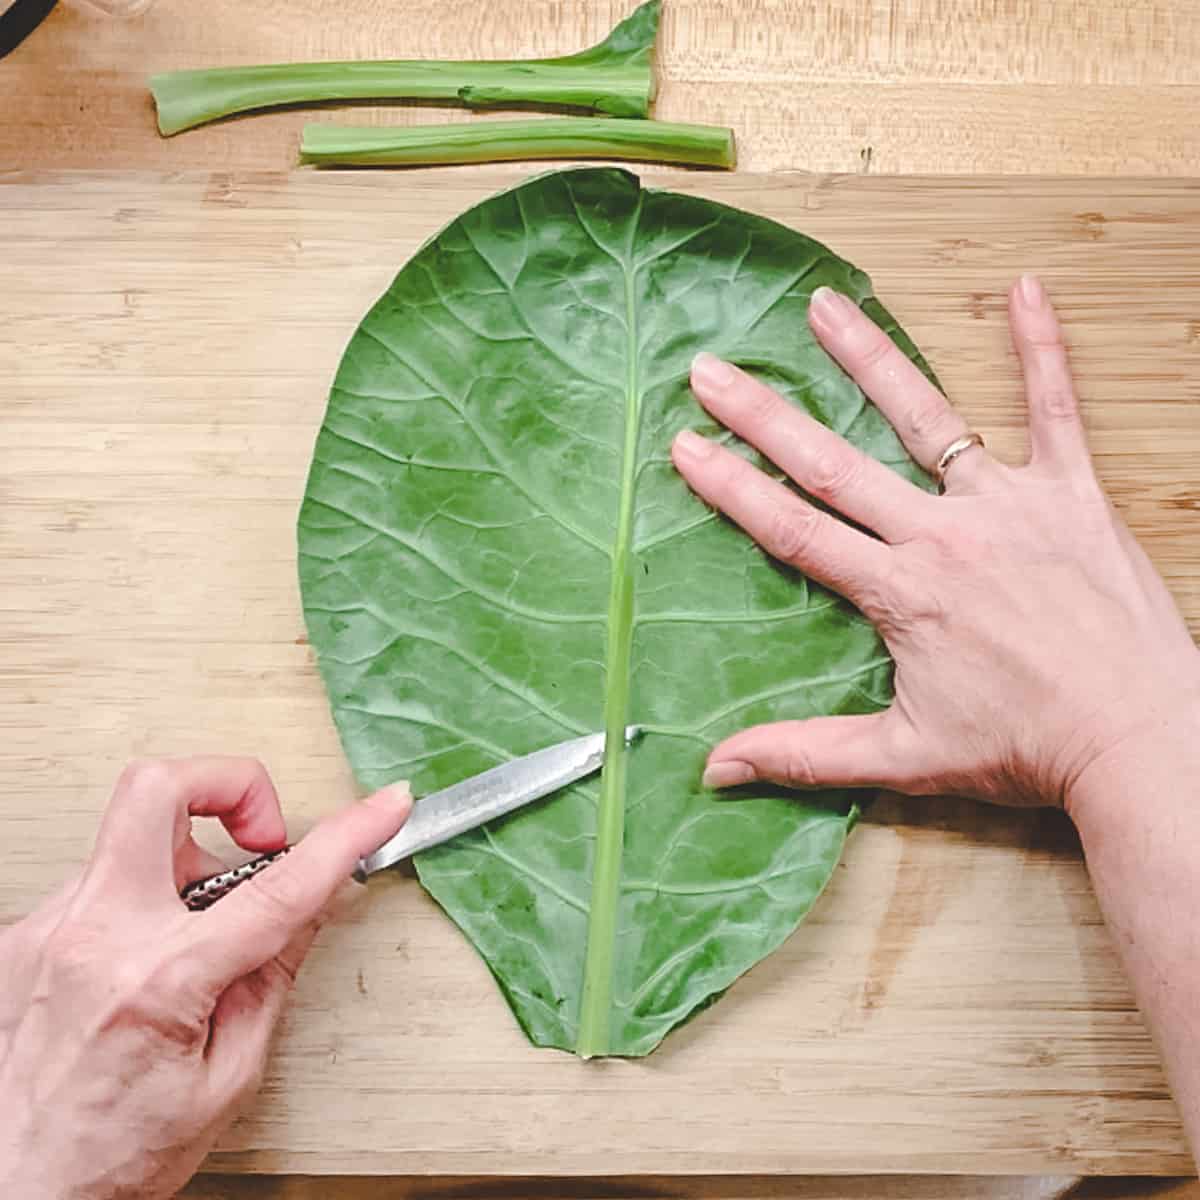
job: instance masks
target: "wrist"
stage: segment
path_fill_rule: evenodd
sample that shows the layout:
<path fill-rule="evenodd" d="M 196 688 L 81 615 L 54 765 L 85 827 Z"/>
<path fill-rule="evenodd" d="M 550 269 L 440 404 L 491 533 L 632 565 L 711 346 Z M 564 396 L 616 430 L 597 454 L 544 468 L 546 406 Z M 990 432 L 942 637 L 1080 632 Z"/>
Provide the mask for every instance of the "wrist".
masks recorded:
<path fill-rule="evenodd" d="M 1081 833 L 1122 821 L 1125 815 L 1144 811 L 1146 803 L 1168 800 L 1180 794 L 1182 781 L 1200 779 L 1200 696 L 1188 696 L 1173 705 L 1144 709 L 1139 720 L 1120 733 L 1114 733 L 1070 779 L 1064 791 L 1064 808 Z"/>

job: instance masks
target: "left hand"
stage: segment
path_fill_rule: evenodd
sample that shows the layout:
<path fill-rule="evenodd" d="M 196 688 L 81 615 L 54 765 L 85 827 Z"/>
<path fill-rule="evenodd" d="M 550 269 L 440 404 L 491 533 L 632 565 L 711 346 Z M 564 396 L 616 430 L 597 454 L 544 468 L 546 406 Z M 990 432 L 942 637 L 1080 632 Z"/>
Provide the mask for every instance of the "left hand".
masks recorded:
<path fill-rule="evenodd" d="M 93 855 L 83 872 L 30 916 L 0 933 L 0 1194 L 30 1200 L 107 1200 L 121 1196 L 152 1200 L 172 1196 L 189 1178 L 260 1079 L 272 1034 L 327 903 L 363 858 L 398 830 L 412 805 L 406 784 L 396 785 L 326 818 L 286 856 L 203 913 L 188 912 L 178 896 L 182 885 L 225 868 L 191 839 L 190 818 L 217 816 L 240 847 L 256 853 L 281 848 L 287 839 L 275 789 L 261 763 L 243 758 L 191 758 L 133 764 L 122 774 L 105 815 Z"/>
<path fill-rule="evenodd" d="M 934 496 L 916 487 L 732 365 L 701 355 L 692 369 L 693 388 L 710 413 L 760 450 L 810 494 L 854 523 L 840 521 L 713 442 L 682 432 L 671 449 L 675 464 L 698 494 L 737 522 L 770 553 L 846 596 L 876 625 L 895 661 L 895 700 L 884 712 L 779 723 L 745 730 L 713 749 L 704 780 L 713 788 L 766 780 L 802 787 L 878 787 L 910 794 L 951 794 L 1008 804 L 1063 805 L 1078 822 L 1089 780 L 1102 778 L 1124 759 L 1191 742 L 1200 700 L 1200 656 L 1163 581 L 1103 492 L 1092 467 L 1059 322 L 1039 281 L 1027 276 L 1010 293 L 1010 326 L 1025 377 L 1032 451 L 1028 464 L 1011 468 L 973 444 L 945 467 L 946 495 Z M 915 460 L 929 471 L 968 433 L 963 417 L 849 298 L 818 288 L 808 309 L 811 331 L 890 420 Z"/>

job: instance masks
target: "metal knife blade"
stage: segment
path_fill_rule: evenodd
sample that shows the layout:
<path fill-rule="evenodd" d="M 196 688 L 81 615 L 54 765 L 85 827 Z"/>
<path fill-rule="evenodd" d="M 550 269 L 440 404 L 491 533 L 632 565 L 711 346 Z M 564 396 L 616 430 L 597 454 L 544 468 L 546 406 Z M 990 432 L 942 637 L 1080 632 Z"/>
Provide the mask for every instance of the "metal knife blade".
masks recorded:
<path fill-rule="evenodd" d="M 403 828 L 373 854 L 361 860 L 355 877 L 361 879 L 414 854 L 440 844 L 547 795 L 600 769 L 604 761 L 605 735 L 600 733 L 573 739 L 518 758 L 418 800 Z M 637 725 L 625 728 L 625 743 L 633 742 L 641 732 Z"/>
<path fill-rule="evenodd" d="M 605 733 L 578 737 L 516 759 L 419 800 L 401 831 L 359 864 L 353 876 L 360 881 L 406 857 L 439 844 L 545 796 L 598 770 L 604 762 Z M 289 852 L 290 846 L 261 855 L 227 871 L 192 882 L 181 891 L 181 897 L 189 911 L 203 911 Z M 641 727 L 631 724 L 624 732 L 627 745 L 641 735 Z"/>

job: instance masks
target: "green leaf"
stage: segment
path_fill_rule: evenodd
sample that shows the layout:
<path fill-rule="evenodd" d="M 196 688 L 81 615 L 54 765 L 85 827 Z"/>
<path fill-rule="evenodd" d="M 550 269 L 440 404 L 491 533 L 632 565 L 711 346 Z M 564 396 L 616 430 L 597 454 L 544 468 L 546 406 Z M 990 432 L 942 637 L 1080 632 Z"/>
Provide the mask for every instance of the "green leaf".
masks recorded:
<path fill-rule="evenodd" d="M 824 283 L 854 297 L 899 336 L 863 274 L 819 244 L 777 224 L 697 197 L 643 189 L 635 176 L 613 168 L 547 174 L 487 200 L 448 225 L 405 266 L 353 336 L 335 380 L 300 515 L 300 568 L 306 617 L 342 740 L 358 777 L 368 788 L 410 776 L 418 795 L 554 741 L 604 727 L 611 747 L 603 775 L 419 857 L 419 877 L 483 955 L 531 1041 L 588 1054 L 642 1055 L 788 937 L 831 877 L 855 814 L 849 792 L 787 796 L 763 787 L 723 801 L 698 786 L 706 751 L 715 740 L 757 721 L 873 711 L 890 702 L 892 665 L 873 629 L 850 606 L 773 561 L 690 494 L 667 459 L 672 435 L 688 426 L 717 435 L 688 390 L 689 361 L 702 347 L 742 364 L 875 457 L 924 482 L 885 420 L 814 342 L 805 319 L 811 290 Z M 620 731 L 633 721 L 650 733 L 627 750 Z"/>
<path fill-rule="evenodd" d="M 472 107 L 526 104 L 585 109 L 617 117 L 645 117 L 656 92 L 653 57 L 662 0 L 647 0 L 597 45 L 571 56 L 519 61 L 406 61 L 402 60 L 294 63 L 173 71 L 153 75 L 148 82 L 157 108 L 159 132 L 166 137 L 231 114 L 284 105 L 332 101 L 403 99 L 454 101 Z"/>

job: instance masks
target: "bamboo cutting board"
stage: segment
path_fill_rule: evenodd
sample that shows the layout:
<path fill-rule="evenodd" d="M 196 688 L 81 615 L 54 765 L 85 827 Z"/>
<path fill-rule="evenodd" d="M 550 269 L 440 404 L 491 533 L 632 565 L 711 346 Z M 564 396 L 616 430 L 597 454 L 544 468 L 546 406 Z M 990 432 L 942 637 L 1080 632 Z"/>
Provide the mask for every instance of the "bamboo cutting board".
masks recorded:
<path fill-rule="evenodd" d="M 419 1174 L 934 1172 L 1183 1173 L 1192 1167 L 1153 1049 L 1118 970 L 1069 826 L 1058 815 L 988 811 L 953 802 L 884 802 L 871 810 L 813 918 L 779 951 L 645 1061 L 589 1063 L 527 1046 L 481 962 L 410 877 L 375 879 L 324 933 L 298 987 L 260 1102 L 223 1142 L 212 1169 Z M 0 920 L 13 920 L 85 856 L 113 778 L 129 756 L 216 750 L 261 754 L 277 778 L 294 834 L 353 793 L 301 623 L 292 526 L 327 388 L 347 337 L 403 260 L 447 219 L 518 174 L 470 171 L 286 176 L 10 175 L 0 180 L 0 726 Z M 1038 268 L 1062 306 L 1102 476 L 1200 630 L 1200 221 L 1200 188 L 1188 183 L 675 175 L 661 182 L 765 213 L 822 239 L 863 268 L 936 366 L 954 399 L 1003 456 L 1023 451 L 1019 389 L 1004 327 L 1004 288 L 1019 270 Z"/>

